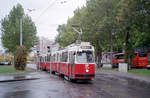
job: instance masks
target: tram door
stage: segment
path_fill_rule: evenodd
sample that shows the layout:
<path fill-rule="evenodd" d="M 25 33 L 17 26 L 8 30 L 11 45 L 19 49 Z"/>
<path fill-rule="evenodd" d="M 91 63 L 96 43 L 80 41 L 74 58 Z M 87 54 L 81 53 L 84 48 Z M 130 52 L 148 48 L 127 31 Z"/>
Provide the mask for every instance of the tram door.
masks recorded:
<path fill-rule="evenodd" d="M 72 77 L 72 73 L 75 60 L 75 53 L 73 52 L 69 52 L 69 73 L 70 71 L 69 76 Z"/>

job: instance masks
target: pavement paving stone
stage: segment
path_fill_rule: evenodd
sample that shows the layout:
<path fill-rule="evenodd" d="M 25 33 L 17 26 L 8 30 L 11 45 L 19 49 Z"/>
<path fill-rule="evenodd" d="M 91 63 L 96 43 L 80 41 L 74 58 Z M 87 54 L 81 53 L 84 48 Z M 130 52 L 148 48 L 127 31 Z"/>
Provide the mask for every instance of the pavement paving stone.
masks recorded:
<path fill-rule="evenodd" d="M 29 80 L 33 80 L 41 78 L 39 77 L 41 76 L 36 76 L 36 72 L 32 72 L 34 73 L 22 74 L 12 74 L 4 75 L 0 75 L 0 82 L 9 82 L 18 81 Z"/>
<path fill-rule="evenodd" d="M 94 80 L 89 82 L 79 82 L 79 81 L 75 83 L 71 82 L 68 81 L 63 78 L 58 76 L 58 74 L 55 74 L 55 75 L 45 72 L 37 72 L 29 74 L 27 75 L 37 76 L 35 77 L 40 77 L 40 79 L 28 81 L 24 81 L 8 82 L 0 83 L 0 89 L 1 93 L 0 94 L 0 98 L 149 98 L 150 94 L 149 92 L 150 88 L 150 83 L 141 82 L 134 79 L 118 75 L 119 76 L 110 73 L 108 72 L 102 72 L 96 71 L 96 76 Z"/>

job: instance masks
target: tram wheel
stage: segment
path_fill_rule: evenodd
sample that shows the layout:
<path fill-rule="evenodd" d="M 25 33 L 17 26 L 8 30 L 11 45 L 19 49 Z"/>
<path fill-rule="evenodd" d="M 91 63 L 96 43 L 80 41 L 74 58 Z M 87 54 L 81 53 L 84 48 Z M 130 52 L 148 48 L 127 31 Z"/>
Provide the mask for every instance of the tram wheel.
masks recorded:
<path fill-rule="evenodd" d="M 76 83 L 78 81 L 75 79 L 70 79 L 70 81 Z"/>
<path fill-rule="evenodd" d="M 60 74 L 60 77 L 64 78 L 64 74 Z"/>

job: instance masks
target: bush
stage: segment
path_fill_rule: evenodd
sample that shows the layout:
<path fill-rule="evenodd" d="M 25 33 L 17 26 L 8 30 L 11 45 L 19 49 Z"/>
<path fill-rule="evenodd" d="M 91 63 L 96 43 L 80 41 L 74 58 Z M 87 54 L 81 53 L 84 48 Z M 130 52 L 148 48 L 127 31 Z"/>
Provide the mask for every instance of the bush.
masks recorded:
<path fill-rule="evenodd" d="M 17 71 L 18 70 L 25 70 L 26 66 L 27 58 L 27 51 L 25 47 L 23 46 L 18 46 L 15 52 L 15 60 L 14 65 Z"/>

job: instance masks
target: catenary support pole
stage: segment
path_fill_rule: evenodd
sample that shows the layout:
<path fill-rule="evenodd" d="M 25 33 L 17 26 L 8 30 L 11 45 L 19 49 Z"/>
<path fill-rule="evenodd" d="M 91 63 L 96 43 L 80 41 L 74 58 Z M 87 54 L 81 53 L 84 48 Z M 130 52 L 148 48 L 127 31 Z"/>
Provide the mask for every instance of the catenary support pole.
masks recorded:
<path fill-rule="evenodd" d="M 22 46 L 22 35 L 23 37 L 22 30 L 22 18 L 20 18 L 20 46 Z"/>

